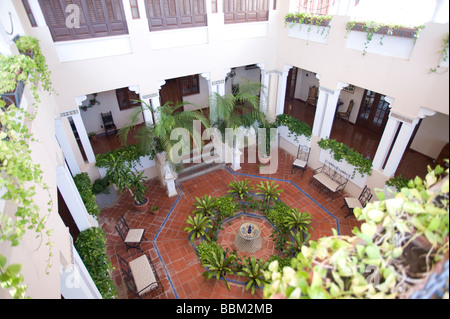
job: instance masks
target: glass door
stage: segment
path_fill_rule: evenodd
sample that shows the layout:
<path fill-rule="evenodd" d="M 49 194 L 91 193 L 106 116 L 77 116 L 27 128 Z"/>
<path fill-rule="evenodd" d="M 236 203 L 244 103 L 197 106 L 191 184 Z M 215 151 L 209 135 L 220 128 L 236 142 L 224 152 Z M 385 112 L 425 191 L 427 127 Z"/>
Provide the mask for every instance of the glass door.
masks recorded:
<path fill-rule="evenodd" d="M 358 125 L 363 126 L 372 131 L 376 133 L 382 134 L 383 131 L 388 119 L 389 111 L 389 103 L 385 100 L 385 96 L 370 90 L 366 90 L 363 97 L 358 118 L 357 123 Z"/>

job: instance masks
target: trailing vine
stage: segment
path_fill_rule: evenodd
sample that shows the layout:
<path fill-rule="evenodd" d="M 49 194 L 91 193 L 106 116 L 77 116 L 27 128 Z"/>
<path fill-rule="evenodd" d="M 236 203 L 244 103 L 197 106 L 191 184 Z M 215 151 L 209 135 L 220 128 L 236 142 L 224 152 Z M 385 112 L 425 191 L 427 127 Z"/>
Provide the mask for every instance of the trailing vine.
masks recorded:
<path fill-rule="evenodd" d="M 318 27 L 317 34 L 319 31 L 322 36 L 330 25 L 329 23 L 332 19 L 333 16 L 329 15 L 313 15 L 309 13 L 288 13 L 285 17 L 285 26 L 289 26 L 291 29 L 296 24 L 300 24 L 300 31 L 303 23 L 309 25 L 307 32 L 309 33 L 314 25 Z M 329 28 L 327 34 L 327 36 L 329 32 Z M 322 26 L 324 28 L 319 28 Z"/>
<path fill-rule="evenodd" d="M 344 159 L 350 164 L 354 166 L 356 170 L 363 176 L 367 174 L 367 175 L 371 176 L 372 166 L 372 162 L 370 159 L 366 158 L 361 154 L 359 152 L 355 151 L 346 145 L 333 139 L 323 138 L 318 142 L 319 147 L 325 150 L 330 150 L 332 155 L 335 160 L 340 162 Z M 352 175 L 354 176 L 355 171 Z"/>
<path fill-rule="evenodd" d="M 446 62 L 448 59 L 449 40 L 449 33 L 447 32 L 443 40 L 442 41 L 441 49 L 439 52 L 441 56 L 441 60 L 442 62 Z M 431 68 L 429 73 L 437 73 L 438 69 L 440 69 L 440 63 L 435 67 L 437 68 Z M 448 67 L 447 69 L 445 72 L 449 71 L 448 70 Z"/>
<path fill-rule="evenodd" d="M 346 24 L 347 33 L 346 38 L 351 31 L 360 31 L 366 33 L 366 41 L 364 44 L 363 53 L 364 57 L 367 53 L 368 45 L 373 39 L 374 34 L 382 34 L 379 44 L 383 46 L 383 40 L 386 35 L 390 36 L 395 35 L 396 32 L 402 29 L 410 35 L 414 39 L 414 43 L 416 43 L 420 33 L 426 26 L 422 25 L 416 26 L 411 28 L 406 26 L 394 24 L 385 24 L 372 21 L 360 22 L 355 21 L 351 21 Z"/>
<path fill-rule="evenodd" d="M 0 182 L 1 200 L 5 201 L 5 207 L 12 208 L 13 212 L 0 211 L 0 243 L 9 242 L 12 247 L 17 247 L 27 231 L 33 231 L 42 239 L 44 235 L 48 238 L 46 244 L 49 248 L 49 258 L 47 262 L 46 273 L 51 266 L 50 261 L 53 243 L 49 238 L 52 232 L 46 229 L 47 216 L 41 217 L 41 208 L 35 203 L 34 198 L 37 192 L 37 188 L 49 192 L 49 188 L 43 181 L 43 172 L 39 164 L 33 163 L 29 144 L 35 140 L 29 129 L 30 123 L 35 116 L 13 104 L 7 106 L 5 100 L 0 100 Z M 22 54 L 10 56 L 0 56 L 0 95 L 15 90 L 18 81 L 23 81 L 33 94 L 34 99 L 33 104 L 35 108 L 40 101 L 38 91 L 38 85 L 42 84 L 44 90 L 52 91 L 49 71 L 41 65 L 46 66 L 44 57 L 39 55 L 40 50 L 36 39 L 33 46 L 29 51 L 37 52 L 36 59 Z M 10 264 L 5 256 L 0 253 L 0 286 L 9 291 L 13 298 L 25 298 L 26 288 L 23 275 L 21 274 L 22 264 Z M 52 201 L 49 194 L 48 213 L 52 212 Z M 27 46 L 23 44 L 22 49 Z"/>

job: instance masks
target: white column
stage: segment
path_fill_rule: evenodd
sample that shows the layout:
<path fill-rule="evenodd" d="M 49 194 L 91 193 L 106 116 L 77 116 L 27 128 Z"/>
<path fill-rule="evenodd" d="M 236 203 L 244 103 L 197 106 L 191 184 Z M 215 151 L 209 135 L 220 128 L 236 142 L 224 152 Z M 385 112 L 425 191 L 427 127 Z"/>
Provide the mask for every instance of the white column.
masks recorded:
<path fill-rule="evenodd" d="M 276 110 L 276 115 L 279 115 L 284 113 L 285 98 L 286 94 L 287 80 L 289 72 L 289 70 L 294 66 L 286 65 L 283 71 L 278 73 L 279 76 L 278 81 L 278 92 Z"/>
<path fill-rule="evenodd" d="M 103 299 L 98 289 L 74 246 L 72 244 L 73 258 L 73 264 L 70 264 L 64 268 L 60 264 L 60 281 L 61 293 L 65 299 Z"/>
<path fill-rule="evenodd" d="M 65 159 L 68 165 L 73 176 L 82 173 L 76 160 L 72 149 L 63 128 L 61 117 L 57 119 L 55 119 L 55 134 L 58 142 L 62 150 Z"/>
<path fill-rule="evenodd" d="M 373 168 L 377 170 L 381 170 L 386 159 L 388 155 L 390 149 L 395 137 L 397 131 L 400 124 L 400 121 L 390 117 L 389 118 L 385 128 L 374 158 L 373 163 Z"/>
<path fill-rule="evenodd" d="M 405 150 L 408 144 L 412 134 L 418 122 L 418 118 L 411 123 L 403 122 L 399 133 L 397 137 L 393 147 L 386 165 L 384 169 L 383 174 L 387 176 L 392 176 L 394 175 L 403 156 Z"/>
<path fill-rule="evenodd" d="M 78 113 L 71 115 L 73 120 L 81 142 L 88 161 L 90 163 L 95 163 L 95 155 L 93 150 L 83 121 L 81 116 L 79 112 L 76 112 Z"/>
<path fill-rule="evenodd" d="M 315 136 L 320 136 L 320 131 L 321 133 L 326 107 L 328 102 L 328 98 L 329 94 L 325 91 L 326 89 L 322 87 L 319 87 L 318 101 L 317 102 L 316 109 L 313 126 L 312 129 L 312 134 Z"/>
<path fill-rule="evenodd" d="M 267 114 L 268 102 L 268 96 L 269 81 L 270 77 L 266 73 L 264 62 L 256 65 L 261 69 L 261 83 L 263 87 L 261 92 L 260 99 L 260 111 L 266 114 Z"/>
<path fill-rule="evenodd" d="M 72 216 L 79 230 L 82 231 L 94 226 L 95 227 L 99 225 L 87 211 L 85 206 L 73 180 L 73 179 L 65 165 L 57 166 L 57 186 Z"/>
<path fill-rule="evenodd" d="M 335 117 L 336 108 L 340 93 L 343 87 L 348 86 L 348 83 L 339 82 L 337 90 L 333 91 L 326 89 L 323 90 L 328 94 L 327 103 L 324 116 L 323 117 L 322 125 L 320 133 L 320 138 L 326 138 L 330 136 L 331 131 L 332 127 Z"/>

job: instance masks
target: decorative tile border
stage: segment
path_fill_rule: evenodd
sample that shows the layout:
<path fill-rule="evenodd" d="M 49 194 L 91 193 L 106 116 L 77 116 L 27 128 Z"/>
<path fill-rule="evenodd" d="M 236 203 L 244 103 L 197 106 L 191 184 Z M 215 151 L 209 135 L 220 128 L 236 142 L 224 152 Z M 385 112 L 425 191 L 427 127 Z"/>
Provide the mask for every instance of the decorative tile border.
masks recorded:
<path fill-rule="evenodd" d="M 156 234 L 152 242 L 155 248 L 164 270 L 175 295 L 176 299 L 179 299 L 176 289 L 171 279 L 163 259 L 158 248 L 157 241 L 159 235 L 164 228 L 166 223 L 171 216 L 181 197 L 183 193 L 180 187 L 177 184 L 177 188 L 179 189 L 179 194 L 174 204 L 171 208 L 169 212 Z M 302 193 L 306 196 L 329 215 L 336 221 L 337 232 L 340 236 L 340 230 L 338 218 L 321 205 L 308 194 L 301 189 L 301 188 L 291 181 L 277 178 L 265 177 L 256 175 L 234 172 L 228 166 L 226 168 L 230 174 L 236 175 L 256 178 L 276 181 L 290 183 Z M 228 280 L 231 282 L 241 284 L 245 284 L 245 283 L 233 280 Z M 263 218 L 267 218 L 263 216 L 260 216 Z M 248 212 L 244 214 L 249 214 Z"/>

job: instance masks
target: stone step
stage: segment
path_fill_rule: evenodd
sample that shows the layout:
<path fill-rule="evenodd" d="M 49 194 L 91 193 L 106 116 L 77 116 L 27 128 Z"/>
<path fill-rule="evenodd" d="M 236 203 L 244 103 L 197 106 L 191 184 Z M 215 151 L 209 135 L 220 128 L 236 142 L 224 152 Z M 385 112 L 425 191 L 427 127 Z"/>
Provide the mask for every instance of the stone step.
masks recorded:
<path fill-rule="evenodd" d="M 177 184 L 180 184 L 186 181 L 209 173 L 217 170 L 225 168 L 225 163 L 204 163 L 194 164 L 183 170 L 178 176 L 177 181 L 176 179 Z"/>

